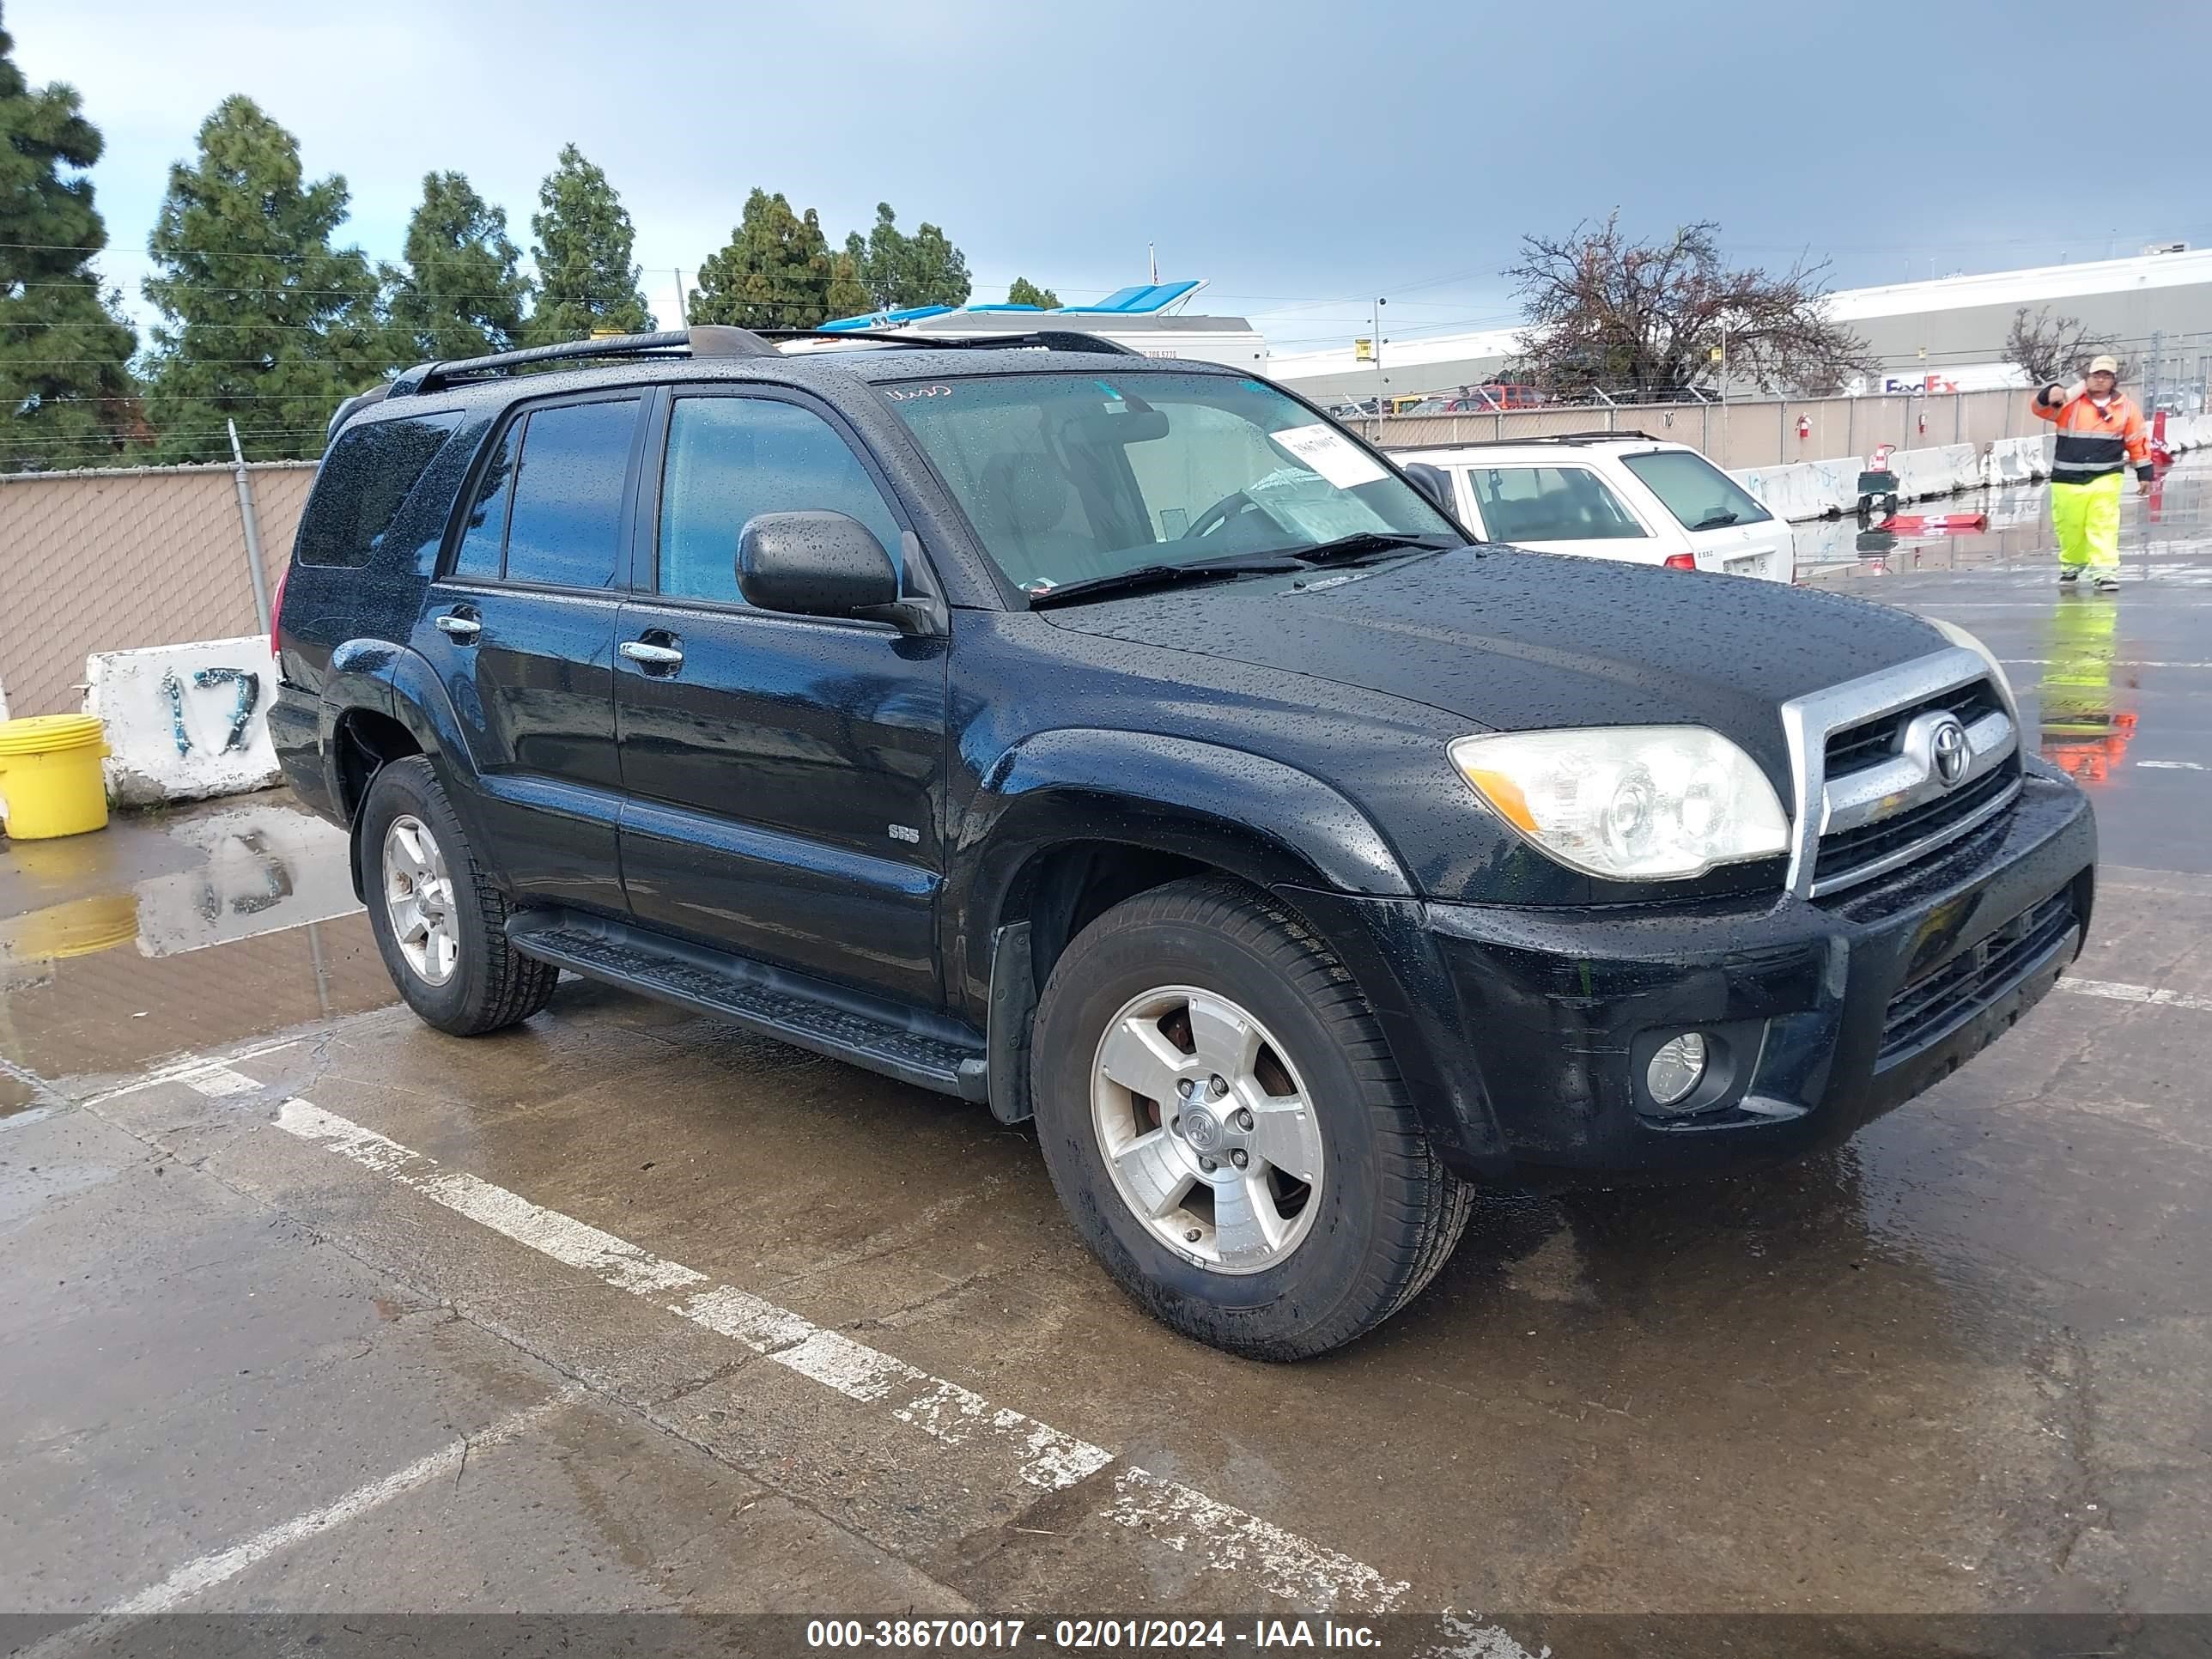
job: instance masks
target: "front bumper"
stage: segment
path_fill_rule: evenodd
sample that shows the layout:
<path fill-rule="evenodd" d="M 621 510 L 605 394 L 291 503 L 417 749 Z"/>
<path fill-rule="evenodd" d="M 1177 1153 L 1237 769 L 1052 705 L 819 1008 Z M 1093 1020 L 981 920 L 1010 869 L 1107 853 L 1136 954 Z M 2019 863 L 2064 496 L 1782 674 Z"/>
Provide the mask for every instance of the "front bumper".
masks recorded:
<path fill-rule="evenodd" d="M 2088 801 L 2071 785 L 2032 769 L 2017 808 L 1998 823 L 1893 879 L 1820 903 L 1790 897 L 1753 910 L 1739 902 L 1559 910 L 1433 903 L 1285 892 L 1341 950 L 1376 1007 L 1441 1157 L 1462 1173 L 1491 1184 L 1541 1188 L 1719 1175 L 1774 1164 L 1834 1143 L 1948 1075 L 2033 1007 L 2079 951 L 2094 902 L 2095 835 Z M 1715 1058 L 1686 1115 L 1664 1116 L 1642 1088 L 1644 1064 L 1657 1044 L 1686 1030 L 1705 1033 Z"/>

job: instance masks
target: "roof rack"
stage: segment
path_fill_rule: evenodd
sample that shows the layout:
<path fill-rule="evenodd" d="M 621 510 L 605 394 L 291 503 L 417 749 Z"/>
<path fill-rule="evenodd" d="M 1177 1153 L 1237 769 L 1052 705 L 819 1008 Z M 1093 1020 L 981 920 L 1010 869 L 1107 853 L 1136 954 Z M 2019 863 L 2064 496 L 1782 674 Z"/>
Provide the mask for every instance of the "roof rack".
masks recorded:
<path fill-rule="evenodd" d="M 696 325 L 690 328 L 642 334 L 617 335 L 513 350 L 472 358 L 433 362 L 404 371 L 392 384 L 390 396 L 420 395 L 455 382 L 543 363 L 605 359 L 684 356 L 695 358 L 780 356 L 772 343 L 752 331 L 725 325 Z"/>

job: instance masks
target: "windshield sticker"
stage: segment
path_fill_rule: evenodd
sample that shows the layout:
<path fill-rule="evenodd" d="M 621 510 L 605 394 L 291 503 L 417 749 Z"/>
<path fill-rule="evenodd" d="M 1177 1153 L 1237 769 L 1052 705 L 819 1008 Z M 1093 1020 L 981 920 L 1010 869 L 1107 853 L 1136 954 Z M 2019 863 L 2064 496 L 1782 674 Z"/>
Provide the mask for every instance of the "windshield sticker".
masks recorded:
<path fill-rule="evenodd" d="M 1274 432 L 1268 434 L 1274 444 L 1338 489 L 1351 489 L 1386 477 L 1386 469 L 1329 424 L 1323 422 Z"/>
<path fill-rule="evenodd" d="M 954 389 L 949 385 L 939 384 L 921 386 L 884 387 L 884 394 L 887 399 L 896 403 L 919 399 L 950 398 L 954 394 Z"/>

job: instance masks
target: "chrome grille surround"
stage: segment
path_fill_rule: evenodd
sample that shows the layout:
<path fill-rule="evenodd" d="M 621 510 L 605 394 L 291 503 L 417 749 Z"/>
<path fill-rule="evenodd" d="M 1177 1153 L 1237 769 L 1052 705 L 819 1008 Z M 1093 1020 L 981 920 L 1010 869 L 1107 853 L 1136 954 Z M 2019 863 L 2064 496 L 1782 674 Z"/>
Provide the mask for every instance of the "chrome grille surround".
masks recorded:
<path fill-rule="evenodd" d="M 1822 836 L 1872 826 L 1965 790 L 1995 769 L 2014 763 L 2019 744 L 2016 708 L 2001 677 L 1977 651 L 1954 647 L 1790 701 L 1781 709 L 1794 784 L 1787 890 L 1798 897 L 1820 897 L 1846 890 L 1924 857 L 2001 814 L 2019 797 L 2020 777 L 1963 816 L 1902 847 L 1833 874 L 1816 878 Z M 1831 786 L 1825 776 L 1826 741 L 1832 734 L 1893 714 L 1984 678 L 1995 684 L 2004 709 L 1983 715 L 1966 728 L 1970 751 L 1967 770 L 1956 785 L 1948 787 L 1935 775 L 1929 744 L 1941 714 L 1922 714 L 1909 723 L 1897 752 L 1878 764 L 1850 773 Z"/>

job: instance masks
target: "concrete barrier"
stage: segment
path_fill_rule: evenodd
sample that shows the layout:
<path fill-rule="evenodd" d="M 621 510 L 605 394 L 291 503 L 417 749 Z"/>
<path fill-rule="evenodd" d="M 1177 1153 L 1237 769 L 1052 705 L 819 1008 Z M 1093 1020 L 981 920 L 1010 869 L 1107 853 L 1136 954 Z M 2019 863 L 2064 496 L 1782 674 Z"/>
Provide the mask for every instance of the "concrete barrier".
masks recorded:
<path fill-rule="evenodd" d="M 1863 462 L 1854 457 L 1736 471 L 1729 474 L 1778 517 L 1792 523 L 1855 510 L 1857 500 L 1857 479 Z"/>
<path fill-rule="evenodd" d="M 1899 500 L 1912 501 L 1929 499 L 1978 487 L 1982 482 L 1981 458 L 1976 445 L 1956 444 L 1896 451 L 1890 458 L 1890 465 L 1899 479 Z"/>
<path fill-rule="evenodd" d="M 104 763 L 109 797 L 118 805 L 135 806 L 236 793 L 273 786 L 280 775 L 266 724 L 267 706 L 277 681 L 267 637 L 252 636 L 90 655 L 87 659 L 84 711 L 101 719 L 112 756 Z"/>
<path fill-rule="evenodd" d="M 2045 441 L 2040 436 L 1995 439 L 1984 459 L 1982 482 L 1992 487 L 2027 483 L 2047 475 Z"/>

